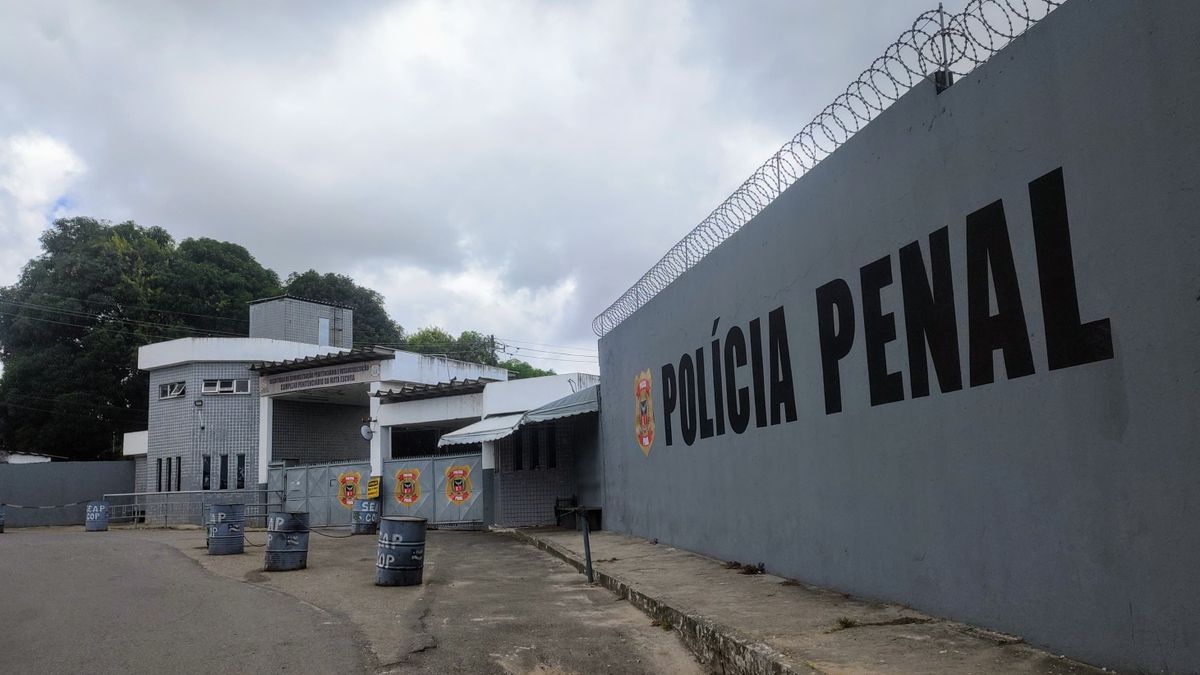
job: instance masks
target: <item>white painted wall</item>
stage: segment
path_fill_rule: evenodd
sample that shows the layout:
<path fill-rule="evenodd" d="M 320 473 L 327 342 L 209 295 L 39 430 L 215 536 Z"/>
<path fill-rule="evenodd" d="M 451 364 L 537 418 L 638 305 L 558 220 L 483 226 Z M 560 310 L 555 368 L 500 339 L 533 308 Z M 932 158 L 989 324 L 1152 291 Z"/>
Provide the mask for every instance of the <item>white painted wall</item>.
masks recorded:
<path fill-rule="evenodd" d="M 508 371 L 502 368 L 477 364 L 441 357 L 423 355 L 404 351 L 395 351 L 395 359 L 384 361 L 381 371 L 381 380 L 386 381 L 433 384 L 454 380 L 479 379 L 497 381 L 508 380 Z"/>
<path fill-rule="evenodd" d="M 189 362 L 221 362 L 280 361 L 349 351 L 341 348 L 263 338 L 183 338 L 146 345 L 138 349 L 138 367 L 142 370 L 151 370 Z"/>
<path fill-rule="evenodd" d="M 380 427 L 415 424 L 467 418 L 478 419 L 483 417 L 483 406 L 484 394 L 470 394 L 404 402 L 380 404 L 377 416 Z"/>
<path fill-rule="evenodd" d="M 564 374 L 491 383 L 486 386 L 483 395 L 483 415 L 487 416 L 528 411 L 570 394 L 582 387 L 590 386 L 599 382 L 599 377 L 591 374 L 581 373 L 566 373 Z"/>
<path fill-rule="evenodd" d="M 265 483 L 268 475 L 268 467 L 272 460 L 273 434 L 273 397 L 259 397 L 259 432 L 258 439 L 259 445 L 258 454 L 258 471 L 259 481 Z"/>
<path fill-rule="evenodd" d="M 123 450 L 123 457 L 146 455 L 148 450 L 148 431 L 124 433 Z"/>

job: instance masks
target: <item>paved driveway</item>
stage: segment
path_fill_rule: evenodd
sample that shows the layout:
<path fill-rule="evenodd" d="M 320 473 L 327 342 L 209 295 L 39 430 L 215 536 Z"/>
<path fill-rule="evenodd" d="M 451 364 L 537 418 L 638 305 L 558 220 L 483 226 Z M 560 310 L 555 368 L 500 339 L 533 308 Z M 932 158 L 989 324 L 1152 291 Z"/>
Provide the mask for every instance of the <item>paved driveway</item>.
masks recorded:
<path fill-rule="evenodd" d="M 374 537 L 362 536 L 339 539 L 312 536 L 308 570 L 283 573 L 262 573 L 262 549 L 248 546 L 243 556 L 206 556 L 201 531 L 146 530 L 99 533 L 41 529 L 0 534 L 0 574 L 7 597 L 0 609 L 0 672 L 45 672 L 534 673 L 697 673 L 704 672 L 673 633 L 651 626 L 648 617 L 602 588 L 586 586 L 582 577 L 559 560 L 501 534 L 473 532 L 429 532 L 424 586 L 407 588 L 374 587 Z M 247 539 L 262 544 L 266 534 L 250 532 Z"/>
<path fill-rule="evenodd" d="M 364 661 L 354 628 L 343 619 L 266 588 L 232 582 L 208 573 L 173 545 L 129 530 L 85 534 L 80 527 L 5 531 L 0 541 L 0 673 L 330 673 L 362 670 Z M 186 539 L 193 545 L 199 532 L 192 532 Z"/>

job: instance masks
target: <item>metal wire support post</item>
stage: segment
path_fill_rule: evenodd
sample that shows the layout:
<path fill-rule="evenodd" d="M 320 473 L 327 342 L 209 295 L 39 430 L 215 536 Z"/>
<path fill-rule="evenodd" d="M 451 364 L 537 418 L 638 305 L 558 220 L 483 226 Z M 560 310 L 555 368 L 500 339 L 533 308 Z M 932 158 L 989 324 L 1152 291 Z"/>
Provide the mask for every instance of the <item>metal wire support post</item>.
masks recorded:
<path fill-rule="evenodd" d="M 582 525 L 584 553 L 585 561 L 585 575 L 589 584 L 594 583 L 594 578 L 590 548 L 590 527 L 587 518 L 583 509 L 576 509 L 576 515 Z"/>
<path fill-rule="evenodd" d="M 953 74 L 950 68 L 950 61 L 948 35 L 946 28 L 946 15 L 943 6 L 940 2 L 937 11 L 939 19 L 940 53 L 939 58 L 939 67 L 934 76 L 936 91 L 940 94 L 953 84 Z"/>

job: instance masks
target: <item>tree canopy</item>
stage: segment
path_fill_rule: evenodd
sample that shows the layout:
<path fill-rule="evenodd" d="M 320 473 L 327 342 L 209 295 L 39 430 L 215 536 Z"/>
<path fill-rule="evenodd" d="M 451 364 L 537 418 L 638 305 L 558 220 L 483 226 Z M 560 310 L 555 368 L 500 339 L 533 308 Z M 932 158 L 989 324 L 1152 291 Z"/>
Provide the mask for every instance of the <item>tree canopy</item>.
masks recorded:
<path fill-rule="evenodd" d="M 403 328 L 389 317 L 383 306 L 383 298 L 377 291 L 358 285 L 351 277 L 333 273 L 321 274 L 311 269 L 302 273 L 293 273 L 288 278 L 284 289 L 286 293 L 299 297 L 348 305 L 353 308 L 353 335 L 355 345 L 398 345 L 403 339 Z"/>
<path fill-rule="evenodd" d="M 143 345 L 176 338 L 200 336 L 243 337 L 248 333 L 248 301 L 287 293 L 354 306 L 356 342 L 398 343 L 403 333 L 384 311 L 381 296 L 344 276 L 311 271 L 291 276 L 283 288 L 276 273 L 262 266 L 243 246 L 207 238 L 187 239 L 177 244 L 165 229 L 79 217 L 57 220 L 41 237 L 42 253 L 26 264 L 16 284 L 0 289 L 0 359 L 5 367 L 0 382 L 0 449 L 42 453 L 83 460 L 110 457 L 119 450 L 125 432 L 147 429 L 148 374 L 137 369 L 137 349 Z"/>
<path fill-rule="evenodd" d="M 524 361 L 514 358 L 510 358 L 504 361 L 501 361 L 498 365 L 517 375 L 514 379 L 519 379 L 531 377 L 538 377 L 557 374 L 551 369 L 539 369 Z"/>
<path fill-rule="evenodd" d="M 464 331 L 456 338 L 439 327 L 425 327 L 408 336 L 403 343 L 403 348 L 408 351 L 433 355 L 441 355 L 460 360 L 502 367 L 515 374 L 516 378 L 535 377 L 555 374 L 554 370 L 545 370 L 537 368 L 526 362 L 513 357 L 501 362 L 496 353 L 497 348 L 495 339 L 475 331 Z"/>
<path fill-rule="evenodd" d="M 81 217 L 59 220 L 41 236 L 43 253 L 26 265 L 15 285 L 0 289 L 0 357 L 5 365 L 0 385 L 0 444 L 8 449 L 87 459 L 111 456 L 121 444 L 123 432 L 146 429 L 147 375 L 137 370 L 137 347 L 153 342 L 195 335 L 246 335 L 247 300 L 280 292 L 277 275 L 261 266 L 242 246 L 208 239 L 186 240 L 178 246 L 164 229 L 127 222 L 116 224 Z"/>

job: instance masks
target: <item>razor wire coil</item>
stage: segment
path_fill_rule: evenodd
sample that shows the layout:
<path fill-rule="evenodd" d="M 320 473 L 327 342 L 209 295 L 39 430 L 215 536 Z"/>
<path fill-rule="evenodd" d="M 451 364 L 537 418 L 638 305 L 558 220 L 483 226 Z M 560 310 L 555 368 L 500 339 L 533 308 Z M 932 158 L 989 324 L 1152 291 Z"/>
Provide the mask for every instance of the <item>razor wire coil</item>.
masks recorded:
<path fill-rule="evenodd" d="M 786 189 L 917 84 L 939 71 L 956 78 L 967 74 L 1066 1 L 1062 0 L 970 0 L 961 13 L 951 15 L 940 8 L 922 13 L 900 36 L 830 103 L 682 239 L 668 250 L 642 277 L 592 321 L 594 334 L 603 337 L 693 266 L 765 208 Z"/>

